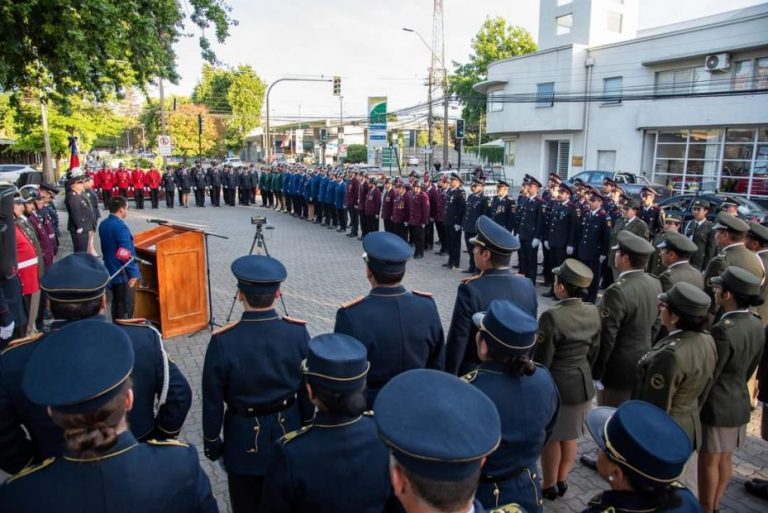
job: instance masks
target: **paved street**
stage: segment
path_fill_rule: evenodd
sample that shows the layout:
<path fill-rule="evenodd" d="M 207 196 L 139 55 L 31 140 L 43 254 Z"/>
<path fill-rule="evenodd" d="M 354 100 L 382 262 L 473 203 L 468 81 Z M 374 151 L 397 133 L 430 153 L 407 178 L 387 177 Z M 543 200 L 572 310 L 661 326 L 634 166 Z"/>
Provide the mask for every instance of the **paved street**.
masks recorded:
<path fill-rule="evenodd" d="M 128 222 L 134 233 L 153 228 L 155 224 L 147 224 L 146 218 L 158 217 L 182 222 L 204 224 L 209 231 L 229 237 L 229 241 L 210 237 L 210 254 L 213 309 L 216 322 L 224 325 L 235 290 L 235 281 L 229 269 L 232 259 L 248 253 L 256 228 L 250 224 L 250 215 L 266 215 L 273 229 L 264 232 L 270 254 L 285 263 L 289 274 L 283 289 L 286 306 L 290 315 L 307 321 L 310 334 L 315 335 L 332 330 L 336 310 L 341 303 L 367 293 L 368 285 L 365 276 L 360 242 L 319 226 L 282 214 L 256 207 L 189 208 L 130 211 Z M 755 414 L 749 429 L 749 438 L 744 448 L 734 455 L 735 468 L 733 481 L 721 506 L 721 512 L 765 512 L 767 504 L 743 493 L 743 480 L 760 475 L 768 478 L 768 444 L 758 439 L 759 415 Z M 191 383 L 194 395 L 192 408 L 181 438 L 202 448 L 200 383 L 205 350 L 210 334 L 205 331 L 192 336 L 177 337 L 166 341 L 168 352 L 179 365 Z M 423 260 L 409 263 L 405 283 L 408 288 L 433 292 L 446 332 L 450 321 L 457 283 L 467 275 L 440 267 L 445 258 L 428 253 Z M 545 502 L 545 510 L 557 512 L 581 511 L 596 492 L 607 487 L 596 474 L 576 463 L 570 478 L 570 490 L 565 498 L 554 502 Z M 229 511 L 225 475 L 221 469 L 204 458 L 201 452 L 201 460 L 213 483 L 214 489 L 223 511 Z M 593 442 L 584 440 L 579 444 L 582 452 L 595 449 Z M 552 302 L 541 297 L 540 312 Z M 61 226 L 66 227 L 66 214 L 62 214 Z M 466 269 L 467 257 L 464 253 L 461 265 Z M 236 306 L 233 320 L 239 317 L 240 309 Z"/>

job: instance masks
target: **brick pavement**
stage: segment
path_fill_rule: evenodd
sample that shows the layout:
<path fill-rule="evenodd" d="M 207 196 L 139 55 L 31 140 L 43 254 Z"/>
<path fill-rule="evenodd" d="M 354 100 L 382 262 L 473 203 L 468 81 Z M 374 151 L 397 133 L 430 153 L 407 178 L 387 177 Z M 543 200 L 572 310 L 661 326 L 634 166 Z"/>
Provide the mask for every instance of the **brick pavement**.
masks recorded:
<path fill-rule="evenodd" d="M 235 281 L 228 269 L 232 259 L 248 253 L 256 229 L 250 224 L 250 215 L 266 215 L 273 230 L 264 231 L 269 253 L 283 262 L 288 270 L 288 278 L 283 288 L 286 306 L 290 315 L 307 321 L 310 334 L 315 335 L 333 330 L 336 309 L 340 304 L 368 292 L 360 242 L 320 226 L 260 207 L 182 208 L 170 210 L 162 207 L 158 210 L 130 211 L 128 223 L 134 233 L 155 227 L 146 223 L 147 218 L 160 217 L 181 222 L 203 224 L 212 232 L 227 236 L 229 240 L 210 238 L 211 279 L 214 316 L 217 323 L 224 324 L 235 292 Z M 748 430 L 748 439 L 744 447 L 734 454 L 734 476 L 721 505 L 721 512 L 755 513 L 766 510 L 766 503 L 743 492 L 743 481 L 758 476 L 768 477 L 768 443 L 759 439 L 759 412 L 755 412 Z M 210 334 L 207 330 L 191 336 L 178 337 L 166 341 L 167 350 L 188 378 L 193 390 L 192 408 L 181 437 L 201 449 L 202 442 L 200 386 L 204 355 Z M 463 274 L 440 267 L 446 258 L 427 253 L 424 259 L 409 263 L 404 283 L 409 289 L 429 291 L 434 295 L 446 333 L 450 322 L 456 288 Z M 566 497 L 553 502 L 545 501 L 545 510 L 555 512 L 579 512 L 596 493 L 608 487 L 597 475 L 576 462 L 569 478 L 570 488 Z M 211 480 L 222 511 L 229 512 L 226 477 L 220 468 L 203 457 L 201 452 L 201 461 Z M 594 451 L 595 443 L 586 439 L 579 442 L 579 453 Z M 540 297 L 540 312 L 550 306 L 552 301 Z M 241 310 L 237 304 L 232 319 L 238 319 Z M 467 255 L 462 253 L 462 265 L 466 269 Z M 63 228 L 67 225 L 65 212 L 60 223 Z M 544 287 L 538 287 L 539 294 L 545 292 Z"/>

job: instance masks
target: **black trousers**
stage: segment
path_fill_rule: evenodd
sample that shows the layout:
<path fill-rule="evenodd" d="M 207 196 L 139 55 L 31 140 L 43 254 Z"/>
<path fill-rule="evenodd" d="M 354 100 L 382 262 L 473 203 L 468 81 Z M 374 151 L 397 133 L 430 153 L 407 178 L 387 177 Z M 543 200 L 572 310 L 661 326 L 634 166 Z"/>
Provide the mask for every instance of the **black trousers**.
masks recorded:
<path fill-rule="evenodd" d="M 384 230 L 387 232 L 393 232 L 393 224 L 391 220 L 392 219 L 385 219 L 384 222 Z"/>
<path fill-rule="evenodd" d="M 119 195 L 123 196 L 124 198 L 128 199 L 128 188 L 119 188 Z"/>
<path fill-rule="evenodd" d="M 532 240 L 521 240 L 520 242 L 521 246 L 518 252 L 520 263 L 520 272 L 531 280 L 535 284 L 537 269 L 538 248 L 532 248 Z"/>
<path fill-rule="evenodd" d="M 196 206 L 204 206 L 205 204 L 205 189 L 203 188 L 198 188 L 194 190 L 195 202 Z"/>
<path fill-rule="evenodd" d="M 144 209 L 144 190 L 141 188 L 137 189 L 134 189 L 134 194 L 135 204 L 137 209 Z"/>
<path fill-rule="evenodd" d="M 232 513 L 260 513 L 262 491 L 264 476 L 256 476 L 227 473 L 228 480 L 230 501 Z"/>
<path fill-rule="evenodd" d="M 425 248 L 425 227 L 420 225 L 410 225 L 409 228 L 411 236 L 411 240 L 414 242 L 415 248 L 414 256 L 423 256 Z"/>
<path fill-rule="evenodd" d="M 426 249 L 430 249 L 431 250 L 434 246 L 434 222 L 430 221 L 425 228 L 425 245 Z"/>
<path fill-rule="evenodd" d="M 446 228 L 447 244 L 448 248 L 447 249 L 449 258 L 448 262 L 450 266 L 460 267 L 461 242 L 461 230 L 456 231 L 452 225 L 447 225 Z"/>
<path fill-rule="evenodd" d="M 376 232 L 380 230 L 379 216 L 366 214 L 367 222 L 367 226 L 368 232 L 366 233 Z"/>
<path fill-rule="evenodd" d="M 347 214 L 346 209 L 342 208 L 337 208 L 337 215 L 339 222 L 339 228 L 345 230 L 346 230 L 347 226 Z"/>
<path fill-rule="evenodd" d="M 135 288 L 128 287 L 127 282 L 116 284 L 114 283 L 111 285 L 112 297 L 111 311 L 112 319 L 130 319 L 134 317 L 135 294 Z"/>
<path fill-rule="evenodd" d="M 109 208 L 109 201 L 111 198 L 112 194 L 111 189 L 102 189 L 102 196 L 104 203 L 104 208 L 107 209 Z"/>
<path fill-rule="evenodd" d="M 553 267 L 552 262 L 551 251 L 544 247 L 543 242 L 542 243 L 543 260 L 542 273 L 543 277 L 546 284 L 552 284 L 553 280 L 552 272 L 551 271 Z"/>
<path fill-rule="evenodd" d="M 86 252 L 88 249 L 88 232 L 84 228 L 80 234 L 75 231 L 70 231 L 71 236 L 73 245 L 73 252 Z"/>
<path fill-rule="evenodd" d="M 179 202 L 179 206 L 183 206 L 184 205 L 183 200 L 183 194 L 181 190 L 180 188 L 178 196 Z"/>
<path fill-rule="evenodd" d="M 408 238 L 408 229 L 403 222 L 392 222 L 392 232 L 400 237 L 407 242 Z"/>
<path fill-rule="evenodd" d="M 467 251 L 469 255 L 469 265 L 468 269 L 473 272 L 477 270 L 475 265 L 473 251 L 475 245 L 470 242 L 470 238 L 476 237 L 476 233 L 464 232 L 464 237 Z"/>
<path fill-rule="evenodd" d="M 582 260 L 582 262 L 592 270 L 593 274 L 593 279 L 588 289 L 589 291 L 588 295 L 586 300 L 593 303 L 597 303 L 596 302 L 601 276 L 602 267 L 600 263 L 599 258 L 592 260 Z"/>
<path fill-rule="evenodd" d="M 550 247 L 550 249 L 548 252 L 550 271 L 556 267 L 561 265 L 567 257 L 566 247 Z"/>
<path fill-rule="evenodd" d="M 174 197 L 175 191 L 166 189 L 165 191 L 165 195 L 166 207 L 169 208 L 174 208 Z"/>
<path fill-rule="evenodd" d="M 153 209 L 157 209 L 159 206 L 159 190 L 157 189 L 150 189 L 149 193 L 151 204 Z"/>
<path fill-rule="evenodd" d="M 359 214 L 359 210 L 355 207 L 348 209 L 350 218 L 350 230 L 352 235 L 357 235 L 358 233 L 360 217 Z"/>
<path fill-rule="evenodd" d="M 435 230 L 437 234 L 438 239 L 441 246 L 441 252 L 447 252 L 446 245 L 446 227 L 444 222 L 440 221 L 435 221 Z"/>
<path fill-rule="evenodd" d="M 212 186 L 210 190 L 210 192 L 211 202 L 213 206 L 220 206 L 221 194 L 221 187 L 217 186 Z"/>

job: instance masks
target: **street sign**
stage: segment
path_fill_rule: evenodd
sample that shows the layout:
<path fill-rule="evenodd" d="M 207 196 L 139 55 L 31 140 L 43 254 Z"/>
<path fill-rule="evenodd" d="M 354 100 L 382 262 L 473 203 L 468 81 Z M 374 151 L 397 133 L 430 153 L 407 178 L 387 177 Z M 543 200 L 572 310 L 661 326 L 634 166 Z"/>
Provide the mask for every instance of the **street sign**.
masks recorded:
<path fill-rule="evenodd" d="M 172 144 L 171 137 L 167 135 L 158 135 L 158 154 L 161 156 L 171 156 L 172 152 Z"/>
<path fill-rule="evenodd" d="M 382 150 L 382 162 L 381 166 L 386 167 L 397 166 L 396 155 L 397 155 L 394 147 L 383 147 Z"/>
<path fill-rule="evenodd" d="M 347 157 L 347 144 L 341 144 L 340 146 L 339 144 L 338 157 Z"/>

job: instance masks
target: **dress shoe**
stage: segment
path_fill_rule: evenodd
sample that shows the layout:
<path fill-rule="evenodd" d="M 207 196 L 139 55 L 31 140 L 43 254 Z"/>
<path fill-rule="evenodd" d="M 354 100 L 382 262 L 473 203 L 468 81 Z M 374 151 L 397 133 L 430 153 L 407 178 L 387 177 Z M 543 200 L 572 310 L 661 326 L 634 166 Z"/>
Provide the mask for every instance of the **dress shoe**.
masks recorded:
<path fill-rule="evenodd" d="M 442 267 L 444 267 L 448 268 L 452 267 L 452 265 L 448 263 L 444 263 L 443 265 L 442 263 Z"/>
<path fill-rule="evenodd" d="M 747 492 L 755 496 L 759 497 L 763 499 L 768 499 L 768 483 L 763 480 L 752 480 L 744 483 Z"/>
<path fill-rule="evenodd" d="M 557 485 L 557 492 L 560 497 L 564 496 L 568 489 L 568 485 L 567 481 L 558 481 L 556 487 Z"/>
<path fill-rule="evenodd" d="M 419 255 L 414 255 L 413 259 L 423 259 L 424 257 L 424 255 L 422 254 L 417 254 Z"/>
<path fill-rule="evenodd" d="M 541 491 L 542 496 L 546 499 L 553 501 L 557 499 L 558 497 L 558 490 L 555 486 L 551 486 L 553 487 L 543 488 Z"/>
<path fill-rule="evenodd" d="M 347 234 L 347 237 L 354 238 L 352 237 L 357 237 L 357 234 L 355 233 L 351 233 Z"/>
<path fill-rule="evenodd" d="M 340 228 L 336 230 L 337 232 L 342 233 L 346 232 L 346 229 L 342 228 Z"/>
<path fill-rule="evenodd" d="M 581 455 L 583 456 L 580 456 L 579 461 L 586 467 L 596 471 L 597 470 L 597 466 L 596 459 L 590 456 L 585 455 Z"/>

